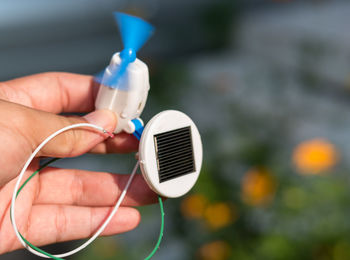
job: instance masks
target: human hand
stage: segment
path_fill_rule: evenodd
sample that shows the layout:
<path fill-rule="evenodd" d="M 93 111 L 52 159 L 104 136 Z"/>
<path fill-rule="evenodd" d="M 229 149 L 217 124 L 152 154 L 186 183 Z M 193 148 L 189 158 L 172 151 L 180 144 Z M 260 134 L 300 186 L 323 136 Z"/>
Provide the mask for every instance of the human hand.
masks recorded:
<path fill-rule="evenodd" d="M 94 111 L 83 117 L 79 117 L 56 115 L 62 113 L 75 112 L 86 113 L 94 110 L 94 100 L 97 90 L 92 77 L 66 73 L 44 73 L 0 83 L 0 208 L 0 254 L 14 250 L 22 247 L 13 230 L 10 220 L 10 209 L 11 199 L 17 176 L 25 162 L 33 151 L 47 136 L 61 128 L 76 123 L 89 122 L 100 126 L 109 131 L 113 131 L 117 123 L 115 115 L 109 111 Z M 89 237 L 94 233 L 110 211 L 127 181 L 128 175 L 117 175 L 109 173 L 48 167 L 32 178 L 17 198 L 16 206 L 16 220 L 19 230 L 24 237 L 36 246 Z M 61 134 L 47 144 L 40 152 L 40 157 L 68 157 L 77 156 L 87 152 L 100 153 L 121 153 L 137 151 L 138 142 L 133 136 L 123 133 L 117 135 L 112 139 L 105 139 L 109 137 L 90 129 L 74 129 Z M 156 202 L 157 197 L 149 188 L 141 176 L 137 175 L 134 180 L 118 212 L 101 235 L 111 235 L 128 231 L 136 227 L 140 220 L 140 213 L 132 207 Z M 24 177 L 25 179 L 39 167 L 39 156 L 33 160 Z"/>

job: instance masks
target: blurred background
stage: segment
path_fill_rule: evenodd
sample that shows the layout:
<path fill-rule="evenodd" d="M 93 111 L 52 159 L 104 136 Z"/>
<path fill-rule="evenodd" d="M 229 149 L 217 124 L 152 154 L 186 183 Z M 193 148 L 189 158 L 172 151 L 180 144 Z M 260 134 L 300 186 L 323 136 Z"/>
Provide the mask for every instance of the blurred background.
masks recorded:
<path fill-rule="evenodd" d="M 159 250 L 153 259 L 158 260 L 196 259 L 205 260 L 247 259 L 350 259 L 350 192 L 349 163 L 346 158 L 350 158 L 349 118 L 350 102 L 350 1 L 227 0 L 179 0 L 175 1 L 109 0 L 90 1 L 2 0 L 0 11 L 0 81 L 46 71 L 64 71 L 87 74 L 95 74 L 107 65 L 112 54 L 122 48 L 120 37 L 111 12 L 118 10 L 141 16 L 155 25 L 156 33 L 140 52 L 139 57 L 149 65 L 151 89 L 143 117 L 145 123 L 155 114 L 166 109 L 176 109 L 187 113 L 197 124 L 202 135 L 204 150 L 203 168 L 198 183 L 190 193 L 183 198 L 166 200 L 165 205 L 165 234 Z M 114 237 L 100 238 L 85 250 L 70 259 L 143 259 L 154 246 L 159 232 L 160 216 L 158 204 L 139 208 L 143 218 L 137 229 Z M 134 162 L 134 155 L 85 155 L 78 158 L 66 159 L 56 163 L 57 166 L 123 173 L 129 172 Z M 63 252 L 79 245 L 80 241 L 44 247 L 52 253 Z M 23 250 L 1 256 L 2 259 L 38 259 Z"/>

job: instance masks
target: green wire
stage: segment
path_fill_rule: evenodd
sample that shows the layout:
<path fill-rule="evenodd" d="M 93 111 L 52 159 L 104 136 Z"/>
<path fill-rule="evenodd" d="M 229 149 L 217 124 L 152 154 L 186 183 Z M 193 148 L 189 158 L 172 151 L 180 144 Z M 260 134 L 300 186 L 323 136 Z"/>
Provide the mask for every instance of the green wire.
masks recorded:
<path fill-rule="evenodd" d="M 159 195 L 158 198 L 161 214 L 161 224 L 160 231 L 157 243 L 152 251 L 144 260 L 148 260 L 152 258 L 159 248 L 163 235 L 164 229 L 164 209 L 162 199 Z M 61 158 L 54 158 L 42 165 L 41 167 L 28 177 L 18 190 L 16 194 L 16 199 L 20 192 L 29 181 L 38 173 L 52 163 L 60 159 Z M 24 242 L 33 249 L 53 259 L 58 260 L 62 260 L 62 258 L 55 257 L 55 256 L 35 246 L 28 241 L 23 237 L 21 233 L 19 233 Z"/>
<path fill-rule="evenodd" d="M 158 197 L 159 203 L 161 215 L 161 224 L 160 231 L 159 235 L 158 240 L 154 248 L 150 254 L 144 259 L 147 260 L 151 259 L 158 249 L 162 239 L 164 230 L 164 214 L 165 216 L 163 205 L 162 199 L 159 195 Z"/>
<path fill-rule="evenodd" d="M 43 169 L 47 167 L 50 164 L 60 159 L 61 158 L 54 158 L 50 160 L 44 164 L 29 177 L 25 180 L 25 182 L 21 185 L 16 194 L 16 199 L 17 197 L 20 192 L 29 181 L 38 173 Z"/>

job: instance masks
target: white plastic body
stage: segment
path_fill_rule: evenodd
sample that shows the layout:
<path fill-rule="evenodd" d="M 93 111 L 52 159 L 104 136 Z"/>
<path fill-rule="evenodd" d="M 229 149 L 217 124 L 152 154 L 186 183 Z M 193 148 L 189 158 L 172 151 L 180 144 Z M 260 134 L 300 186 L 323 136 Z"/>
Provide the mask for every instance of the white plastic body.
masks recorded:
<path fill-rule="evenodd" d="M 129 64 L 123 76 L 119 79 L 117 88 L 111 88 L 103 85 L 104 79 L 105 79 L 111 76 L 111 71 L 117 71 L 116 66 L 120 66 L 121 60 L 118 52 L 113 55 L 113 56 L 109 65 L 106 69 L 96 98 L 95 105 L 96 109 L 107 109 L 113 111 L 118 118 L 118 123 L 114 133 L 120 133 L 122 130 L 128 133 L 132 133 L 132 125 L 130 121 L 140 116 L 144 108 L 147 98 L 149 89 L 150 89 L 148 68 L 147 65 L 138 59 Z"/>
<path fill-rule="evenodd" d="M 197 180 L 200 173 L 202 162 L 202 144 L 199 132 L 193 121 L 185 114 L 181 112 L 173 110 L 168 110 L 160 113 L 153 117 L 146 125 L 140 140 L 139 149 L 139 158 L 141 171 L 145 180 L 153 191 L 162 196 L 172 198 L 179 197 L 185 194 L 193 187 Z M 191 127 L 193 151 L 196 171 L 164 182 L 159 183 L 159 178 L 154 140 L 154 135 L 187 126 Z"/>

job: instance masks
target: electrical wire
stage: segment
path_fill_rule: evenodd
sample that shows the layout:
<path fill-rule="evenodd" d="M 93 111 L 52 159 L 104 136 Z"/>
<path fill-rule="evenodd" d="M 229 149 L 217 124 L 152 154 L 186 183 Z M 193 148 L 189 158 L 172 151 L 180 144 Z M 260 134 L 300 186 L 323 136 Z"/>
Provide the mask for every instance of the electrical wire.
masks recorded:
<path fill-rule="evenodd" d="M 44 168 L 54 161 L 58 160 L 58 158 L 53 159 L 43 165 L 36 171 L 28 177 L 20 187 L 19 186 L 24 174 L 32 160 L 45 144 L 58 135 L 63 132 L 74 128 L 83 127 L 90 127 L 99 130 L 112 136 L 114 136 L 107 131 L 99 126 L 87 123 L 79 123 L 81 124 L 76 124 L 65 127 L 57 131 L 45 139 L 35 150 L 29 158 L 23 168 L 19 176 L 15 186 L 11 202 L 10 216 L 12 225 L 14 229 L 16 235 L 18 239 L 27 250 L 34 254 L 44 258 L 61 259 L 64 257 L 74 254 L 78 252 L 86 247 L 91 243 L 100 235 L 111 220 L 119 208 L 134 177 L 139 166 L 139 162 L 137 162 L 120 196 L 113 209 L 105 221 L 96 232 L 95 234 L 79 247 L 66 253 L 55 255 L 48 253 L 32 244 L 23 237 L 18 230 L 16 223 L 15 217 L 15 202 L 17 197 L 20 192 L 29 181 L 32 178 Z M 158 196 L 159 203 L 161 212 L 161 227 L 159 236 L 156 245 L 150 254 L 150 255 L 145 258 L 147 260 L 151 258 L 155 253 L 158 249 L 163 235 L 164 227 L 164 212 L 163 205 L 161 197 Z"/>
<path fill-rule="evenodd" d="M 33 249 L 26 244 L 18 230 L 16 223 L 15 215 L 15 211 L 17 192 L 22 179 L 28 167 L 33 159 L 37 154 L 48 142 L 61 133 L 71 129 L 83 127 L 88 127 L 93 128 L 107 134 L 107 131 L 101 127 L 93 124 L 85 123 L 81 123 L 79 124 L 75 124 L 67 126 L 55 132 L 45 139 L 34 151 L 28 159 L 22 169 L 18 177 L 18 179 L 15 185 L 14 191 L 12 196 L 10 214 L 11 222 L 14 230 L 17 237 L 24 247 L 34 254 L 39 256 L 48 258 L 48 256 L 37 251 Z M 78 251 L 72 249 L 72 251 L 62 254 L 55 256 L 59 258 L 67 256 L 73 254 Z M 83 249 L 80 246 L 78 249 L 79 250 Z M 86 245 L 84 243 L 82 246 Z"/>
<path fill-rule="evenodd" d="M 164 231 L 164 218 L 165 214 L 164 213 L 164 209 L 162 199 L 158 194 L 158 199 L 160 208 L 161 218 L 161 226 L 159 236 L 156 244 L 154 248 L 151 252 L 145 259 L 146 260 L 148 260 L 152 258 L 159 248 L 163 235 Z"/>
<path fill-rule="evenodd" d="M 58 259 L 62 259 L 62 258 L 73 254 L 78 252 L 83 249 L 91 243 L 102 233 L 105 228 L 109 223 L 117 211 L 126 194 L 127 190 L 129 187 L 138 167 L 138 163 L 137 162 L 132 173 L 129 178 L 127 183 L 116 204 L 106 220 L 105 221 L 100 227 L 98 231 L 90 238 L 87 241 L 77 248 L 69 252 L 57 255 L 53 255 L 44 251 L 41 249 L 33 245 L 28 241 L 19 233 L 21 240 L 23 240 L 26 244 L 26 248 L 31 252 L 39 256 L 47 258 Z M 45 166 L 40 168 L 39 170 L 34 173 L 25 181 L 21 187 L 22 190 L 25 185 L 26 185 L 30 178 L 31 178 L 50 163 L 55 160 L 54 158 L 52 161 L 48 162 Z M 17 195 L 19 194 L 20 190 L 18 190 Z"/>

